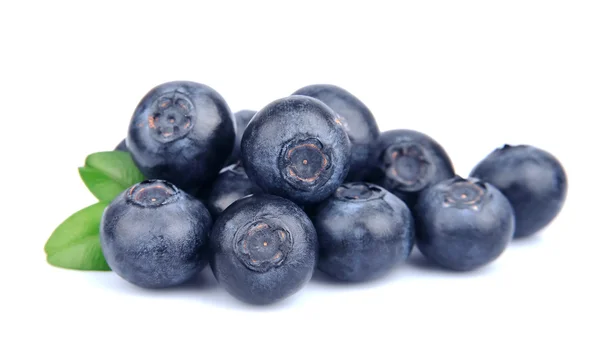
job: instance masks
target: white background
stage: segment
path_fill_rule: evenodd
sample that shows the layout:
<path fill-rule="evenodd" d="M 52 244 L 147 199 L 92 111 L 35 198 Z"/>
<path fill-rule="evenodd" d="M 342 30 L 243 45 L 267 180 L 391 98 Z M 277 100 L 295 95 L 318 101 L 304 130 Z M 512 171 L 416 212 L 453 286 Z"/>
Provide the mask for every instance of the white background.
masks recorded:
<path fill-rule="evenodd" d="M 598 248 L 598 130 L 591 127 L 600 117 L 600 10 L 597 1 L 456 1 L 266 2 L 253 0 L 244 2 L 212 1 L 111 2 L 5 1 L 0 6 L 0 127 L 2 197 L 0 252 L 1 291 L 0 296 L 0 354 L 103 355 L 220 355 L 232 350 L 240 354 L 302 354 L 503 355 L 598 355 Z M 198 81 L 214 88 L 224 96 L 233 110 L 257 109 L 310 83 L 332 83 L 348 89 L 369 106 L 383 130 L 398 128 L 418 129 L 437 139 L 451 155 L 458 173 L 464 175 L 489 152 L 504 143 L 537 145 L 558 156 L 567 170 L 570 187 L 566 206 L 554 223 L 537 236 L 513 243 L 498 261 L 474 273 L 457 274 L 421 267 L 416 258 L 377 282 L 345 287 L 317 278 L 297 295 L 273 307 L 257 308 L 238 303 L 217 287 L 208 269 L 203 273 L 201 287 L 157 292 L 134 288 L 113 274 L 69 271 L 47 265 L 42 247 L 54 228 L 73 212 L 94 202 L 76 172 L 88 153 L 111 149 L 124 137 L 131 114 L 141 97 L 156 84 L 179 79 Z"/>

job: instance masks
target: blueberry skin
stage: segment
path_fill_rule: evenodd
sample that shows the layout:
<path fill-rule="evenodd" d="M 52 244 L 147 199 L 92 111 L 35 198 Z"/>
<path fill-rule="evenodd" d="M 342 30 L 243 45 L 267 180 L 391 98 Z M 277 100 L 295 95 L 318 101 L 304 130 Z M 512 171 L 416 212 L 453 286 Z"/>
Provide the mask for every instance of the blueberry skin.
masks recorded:
<path fill-rule="evenodd" d="M 316 267 L 318 255 L 318 244 L 316 232 L 309 218 L 297 205 L 286 199 L 270 195 L 253 195 L 237 201 L 228 207 L 216 221 L 210 237 L 211 256 L 210 263 L 216 279 L 232 296 L 246 303 L 261 305 L 270 304 L 284 299 L 298 292 L 311 278 Z"/>
<path fill-rule="evenodd" d="M 291 200 L 300 205 L 319 202 L 325 199 L 339 187 L 347 175 L 350 164 L 351 145 L 348 136 L 340 124 L 335 121 L 336 115 L 330 108 L 320 101 L 311 97 L 294 95 L 274 101 L 258 112 L 249 124 L 242 138 L 242 161 L 249 178 L 266 193 L 281 196 Z"/>
<path fill-rule="evenodd" d="M 214 180 L 234 148 L 235 132 L 233 115 L 224 99 L 213 89 L 203 84 L 187 81 L 174 81 L 159 85 L 146 94 L 136 108 L 130 123 L 127 139 L 127 145 L 134 161 L 142 173 L 150 179 L 162 179 L 167 180 L 189 193 L 194 195 L 196 190 Z"/>
<path fill-rule="evenodd" d="M 455 174 L 452 162 L 447 153 L 439 143 L 426 134 L 412 130 L 401 129 L 383 132 L 373 145 L 370 161 L 372 163 L 370 175 L 368 180 L 384 188 L 399 197 L 411 208 L 417 201 L 419 193 L 428 187 L 446 179 L 452 178 Z"/>
<path fill-rule="evenodd" d="M 515 237 L 530 236 L 548 225 L 561 211 L 567 196 L 568 184 L 566 173 L 563 167 L 556 157 L 541 149 L 528 145 L 506 146 L 496 149 L 481 161 L 472 171 L 470 176 L 479 178 L 488 182 L 496 187 L 508 198 L 515 212 L 516 222 Z"/>
<path fill-rule="evenodd" d="M 215 219 L 230 205 L 234 202 L 242 198 L 252 194 L 260 193 L 260 189 L 251 182 L 240 163 L 238 163 L 224 168 L 216 179 L 206 200 L 207 207 Z"/>
<path fill-rule="evenodd" d="M 376 121 L 373 115 L 366 105 L 355 96 L 346 90 L 337 86 L 326 84 L 317 84 L 304 87 L 293 93 L 293 95 L 303 95 L 315 98 L 321 101 L 331 108 L 337 115 L 337 119 L 341 121 L 342 125 L 349 137 L 352 144 L 351 155 L 351 164 L 346 180 L 350 182 L 363 180 L 368 172 L 368 162 L 371 144 L 379 137 L 380 131 Z"/>
<path fill-rule="evenodd" d="M 256 111 L 248 110 L 242 110 L 234 114 L 234 118 L 236 123 L 236 134 L 235 145 L 232 153 L 226 164 L 228 166 L 234 164 L 240 160 L 240 150 L 241 140 L 244 132 L 248 124 L 253 117 L 256 113 Z"/>
<path fill-rule="evenodd" d="M 459 271 L 470 271 L 490 263 L 499 257 L 507 247 L 513 236 L 515 227 L 515 219 L 513 210 L 508 200 L 500 191 L 490 184 L 474 178 L 464 179 L 458 176 L 443 181 L 427 189 L 421 194 L 413 211 L 417 230 L 416 241 L 419 249 L 423 255 L 433 262 L 448 269 Z"/>
<path fill-rule="evenodd" d="M 115 273 L 132 284 L 145 288 L 164 288 L 178 285 L 192 278 L 206 266 L 208 261 L 208 235 L 212 227 L 212 220 L 209 212 L 202 203 L 170 183 L 162 180 L 147 180 L 137 184 L 126 190 L 114 199 L 103 213 L 100 230 L 100 238 L 102 250 L 108 264 Z"/>
<path fill-rule="evenodd" d="M 128 147 L 127 149 L 126 139 L 123 139 L 115 148 L 114 150 L 117 151 L 129 152 Z"/>
<path fill-rule="evenodd" d="M 409 256 L 414 245 L 415 235 L 414 220 L 408 207 L 404 202 L 381 187 L 368 183 L 357 182 L 343 184 L 331 197 L 318 206 L 312 219 L 319 239 L 319 259 L 318 268 L 330 276 L 341 281 L 358 282 L 375 279 L 385 274 L 394 266 L 406 260 Z"/>

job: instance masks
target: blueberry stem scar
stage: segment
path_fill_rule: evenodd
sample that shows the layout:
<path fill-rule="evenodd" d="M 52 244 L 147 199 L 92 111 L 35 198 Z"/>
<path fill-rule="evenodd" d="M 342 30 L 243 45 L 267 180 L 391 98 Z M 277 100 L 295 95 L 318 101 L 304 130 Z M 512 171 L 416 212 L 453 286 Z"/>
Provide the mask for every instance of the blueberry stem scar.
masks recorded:
<path fill-rule="evenodd" d="M 260 221 L 252 223 L 243 227 L 237 231 L 237 243 L 236 241 L 234 252 L 239 261 L 248 268 L 255 271 L 263 273 L 279 266 L 283 264 L 287 255 L 291 250 L 293 246 L 293 241 L 289 234 L 277 221 L 271 220 L 270 222 Z"/>

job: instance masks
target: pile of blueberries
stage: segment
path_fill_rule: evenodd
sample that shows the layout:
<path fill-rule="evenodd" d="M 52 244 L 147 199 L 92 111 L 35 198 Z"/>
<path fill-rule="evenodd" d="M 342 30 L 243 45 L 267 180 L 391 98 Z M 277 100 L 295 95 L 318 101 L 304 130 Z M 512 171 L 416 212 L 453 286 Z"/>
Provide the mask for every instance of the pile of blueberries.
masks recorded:
<path fill-rule="evenodd" d="M 408 258 L 415 244 L 426 258 L 442 268 L 459 271 L 471 271 L 498 259 L 513 238 L 532 235 L 550 223 L 563 207 L 567 192 L 567 177 L 559 161 L 552 154 L 530 145 L 505 146 L 490 153 L 472 171 L 467 179 L 456 175 L 449 156 L 438 142 L 423 133 L 405 129 L 381 132 L 370 110 L 350 92 L 334 85 L 310 85 L 267 105 L 261 111 L 240 111 L 234 115 L 221 95 L 207 85 L 186 81 L 162 83 L 146 94 L 135 109 L 126 138 L 116 149 L 128 151 L 147 180 L 130 187 L 113 200 L 103 213 L 100 236 L 103 253 L 112 270 L 129 282 L 144 288 L 163 288 L 183 284 L 209 265 L 219 284 L 237 299 L 254 304 L 270 304 L 298 292 L 311 278 L 317 268 L 336 281 L 357 282 L 378 278 Z"/>

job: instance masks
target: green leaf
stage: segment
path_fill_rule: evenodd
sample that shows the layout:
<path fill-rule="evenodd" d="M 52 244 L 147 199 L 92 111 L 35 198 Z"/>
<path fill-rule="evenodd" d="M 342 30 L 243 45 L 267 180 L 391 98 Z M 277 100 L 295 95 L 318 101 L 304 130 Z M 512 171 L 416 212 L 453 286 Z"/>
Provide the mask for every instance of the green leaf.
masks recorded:
<path fill-rule="evenodd" d="M 82 179 L 88 188 L 99 201 L 110 201 L 113 199 L 125 189 L 122 186 L 100 171 L 96 169 L 88 167 L 79 167 L 79 173 Z"/>
<path fill-rule="evenodd" d="M 60 225 L 54 231 L 44 246 L 48 263 L 55 266 L 70 269 L 104 271 L 109 271 L 110 269 L 105 259 L 101 248 L 99 234 L 101 218 L 105 208 L 108 206 L 109 202 L 99 202 L 77 212 L 69 217 Z"/>
<path fill-rule="evenodd" d="M 96 198 L 101 201 L 111 201 L 119 194 L 131 186 L 144 180 L 144 177 L 135 164 L 128 152 L 116 151 L 109 151 L 95 153 L 88 156 L 85 161 L 85 166 L 79 168 L 80 177 L 84 182 L 87 187 Z"/>

